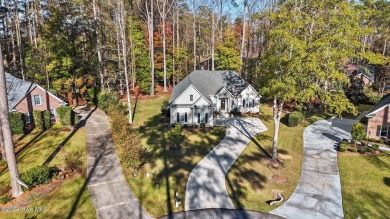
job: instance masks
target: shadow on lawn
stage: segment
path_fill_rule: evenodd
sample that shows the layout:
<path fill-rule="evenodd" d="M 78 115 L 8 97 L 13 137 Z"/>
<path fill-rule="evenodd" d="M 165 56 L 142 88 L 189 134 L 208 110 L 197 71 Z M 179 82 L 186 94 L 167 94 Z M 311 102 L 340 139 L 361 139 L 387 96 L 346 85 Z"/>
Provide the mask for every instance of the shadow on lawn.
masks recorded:
<path fill-rule="evenodd" d="M 387 218 L 388 214 L 388 206 L 389 200 L 384 197 L 382 193 L 371 191 L 373 190 L 360 189 L 360 191 L 356 193 L 343 193 L 343 201 L 348 200 L 348 205 L 344 206 L 344 213 L 347 218 Z"/>
<path fill-rule="evenodd" d="M 201 159 L 217 145 L 221 139 L 225 136 L 225 132 L 223 128 L 215 127 L 211 130 L 207 130 L 187 128 L 186 132 L 197 136 L 200 140 L 190 140 L 186 138 L 178 150 L 173 150 L 167 138 L 170 128 L 162 126 L 162 118 L 159 114 L 147 120 L 144 125 L 139 128 L 140 137 L 146 140 L 147 144 L 151 147 L 152 160 L 151 165 L 152 168 L 157 165 L 154 161 L 159 160 L 163 160 L 163 167 L 161 171 L 154 174 L 152 179 L 154 182 L 165 186 L 166 203 L 165 204 L 168 214 L 168 218 L 171 217 L 175 210 L 174 209 L 175 202 L 174 198 L 175 192 L 178 192 L 182 202 L 181 205 L 185 207 L 184 198 L 187 180 L 190 173 L 197 164 L 199 160 L 193 158 L 197 156 Z M 260 151 L 247 156 L 241 160 L 249 163 L 259 161 L 262 157 L 268 159 L 272 157 L 261 145 L 258 140 L 269 139 L 264 135 L 255 138 L 249 134 L 246 130 L 238 128 L 242 134 L 248 137 L 257 145 Z M 226 184 L 232 192 L 232 198 L 235 206 L 240 209 L 244 208 L 238 197 L 246 197 L 246 189 L 240 185 L 239 180 L 235 179 L 233 180 L 227 177 Z M 243 167 L 238 170 L 238 175 L 243 176 L 255 187 L 262 188 L 262 184 L 266 181 L 266 177 L 251 168 Z M 146 197 L 142 195 L 138 197 Z"/>
<path fill-rule="evenodd" d="M 219 139 L 222 139 L 225 133 L 218 129 L 206 130 L 189 128 L 185 130 L 189 134 L 197 135 L 198 140 L 185 139 L 180 145 L 179 149 L 174 149 L 167 138 L 170 128 L 162 125 L 162 118 L 160 115 L 156 115 L 144 123 L 146 124 L 139 128 L 139 131 L 141 138 L 146 139 L 147 144 L 150 146 L 152 156 L 151 167 L 154 168 L 158 164 L 153 161 L 160 160 L 163 162 L 163 167 L 161 171 L 154 174 L 152 180 L 157 184 L 165 186 L 166 204 L 165 203 L 168 214 L 173 214 L 175 202 L 174 197 L 175 192 L 178 192 L 182 202 L 183 207 L 185 189 L 188 177 L 193 168 L 196 166 L 198 160 L 192 160 L 193 157 L 197 156 L 201 159 L 215 146 L 219 143 Z"/>

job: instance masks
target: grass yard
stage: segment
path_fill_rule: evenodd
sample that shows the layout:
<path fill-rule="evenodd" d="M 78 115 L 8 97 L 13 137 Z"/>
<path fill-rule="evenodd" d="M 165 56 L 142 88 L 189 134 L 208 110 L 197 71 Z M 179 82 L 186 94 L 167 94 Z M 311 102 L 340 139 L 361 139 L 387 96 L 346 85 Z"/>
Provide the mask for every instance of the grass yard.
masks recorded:
<path fill-rule="evenodd" d="M 390 200 L 390 155 L 370 156 L 348 156 L 339 154 L 338 161 L 341 179 L 343 203 L 345 218 L 349 218 L 353 219 L 358 218 L 389 218 Z"/>
<path fill-rule="evenodd" d="M 134 112 L 133 113 L 133 119 L 136 124 L 141 126 L 145 124 L 151 117 L 161 112 L 161 107 L 162 103 L 166 100 L 169 101 L 170 95 L 171 94 L 166 94 L 164 95 L 159 95 L 154 97 L 150 97 L 145 99 L 139 99 L 137 100 L 134 98 L 131 99 L 132 103 L 132 109 L 136 111 Z"/>
<path fill-rule="evenodd" d="M 222 140 L 225 135 L 225 128 L 220 128 L 208 129 L 204 130 L 198 129 L 188 129 L 184 131 L 185 139 L 181 146 L 181 150 L 170 150 L 171 146 L 167 140 L 169 128 L 162 126 L 160 111 L 162 102 L 169 99 L 167 95 L 146 99 L 142 99 L 138 100 L 136 114 L 135 112 L 134 122 L 140 125 L 137 129 L 143 142 L 152 152 L 152 156 L 151 161 L 142 167 L 139 171 L 138 176 L 133 177 L 129 168 L 124 168 L 125 175 L 132 190 L 138 198 L 144 208 L 152 215 L 156 217 L 166 215 L 171 212 L 183 211 L 185 188 L 189 174 L 195 166 L 208 152 Z M 174 193 L 179 192 L 182 202 L 180 208 L 175 208 Z M 149 178 L 145 175 L 149 173 Z"/>
<path fill-rule="evenodd" d="M 278 153 L 278 157 L 283 161 L 283 165 L 277 169 L 266 166 L 270 159 L 269 155 L 265 154 L 262 150 L 266 151 L 271 154 L 272 140 L 274 131 L 272 113 L 272 108 L 263 104 L 261 107 L 261 116 L 259 117 L 267 127 L 267 131 L 260 134 L 255 137 L 255 141 L 250 142 L 249 144 L 228 172 L 226 186 L 234 204 L 238 208 L 257 210 L 267 212 L 279 206 L 279 205 L 269 206 L 266 201 L 274 199 L 277 192 L 280 192 L 287 200 L 295 189 L 300 178 L 303 154 L 303 131 L 306 126 L 318 120 L 331 117 L 329 115 L 323 114 L 310 117 L 302 124 L 297 127 L 287 127 L 287 118 L 283 117 L 281 121 L 279 134 Z M 274 182 L 272 178 L 274 174 L 281 176 Z M 287 176 L 287 182 L 282 182 Z"/>
<path fill-rule="evenodd" d="M 66 128 L 60 129 L 51 129 L 45 132 L 35 132 L 31 133 L 15 144 L 17 147 L 21 148 L 17 155 L 19 172 L 22 173 L 35 166 L 41 165 L 46 161 L 50 161 L 48 166 L 54 166 L 61 167 L 64 161 L 65 155 L 79 151 L 83 164 L 83 171 L 86 171 L 86 133 L 84 128 L 81 128 L 72 135 L 70 130 Z M 45 196 L 37 194 L 32 194 L 27 198 L 33 202 L 25 207 L 42 207 L 48 210 L 44 212 L 0 212 L 0 218 L 64 218 L 72 215 L 81 218 L 96 218 L 93 204 L 89 196 L 88 191 L 85 186 L 85 176 L 82 174 L 68 180 L 49 194 Z M 0 171 L 0 186 L 4 188 L 9 187 L 9 174 L 7 170 Z M 61 144 L 63 146 L 56 155 L 53 153 Z"/>

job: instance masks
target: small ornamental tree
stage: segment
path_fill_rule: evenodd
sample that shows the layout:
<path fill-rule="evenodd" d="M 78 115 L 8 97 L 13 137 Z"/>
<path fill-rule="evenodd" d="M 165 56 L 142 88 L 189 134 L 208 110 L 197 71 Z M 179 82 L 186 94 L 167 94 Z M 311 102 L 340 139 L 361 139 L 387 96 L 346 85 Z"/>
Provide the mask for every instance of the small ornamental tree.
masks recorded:
<path fill-rule="evenodd" d="M 177 148 L 180 143 L 184 140 L 184 136 L 182 132 L 182 128 L 179 124 L 175 124 L 174 126 L 169 133 L 169 141 L 174 144 L 175 148 Z"/>
<path fill-rule="evenodd" d="M 363 139 L 366 135 L 366 132 L 363 124 L 359 122 L 355 123 L 352 127 L 351 136 L 352 134 L 353 139 L 359 140 L 359 141 Z"/>

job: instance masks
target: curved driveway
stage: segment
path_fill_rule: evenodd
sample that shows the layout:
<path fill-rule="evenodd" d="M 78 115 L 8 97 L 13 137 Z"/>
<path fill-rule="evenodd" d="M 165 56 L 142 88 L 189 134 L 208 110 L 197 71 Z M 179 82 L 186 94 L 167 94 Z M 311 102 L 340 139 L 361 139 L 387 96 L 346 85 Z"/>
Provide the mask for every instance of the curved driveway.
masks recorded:
<path fill-rule="evenodd" d="M 256 134 L 267 130 L 264 124 L 258 118 L 229 118 L 216 123 L 216 125 L 224 125 L 228 128 L 225 138 L 211 151 L 202 159 L 192 171 L 187 182 L 185 197 L 185 211 L 191 210 L 211 208 L 216 208 L 233 209 L 235 208 L 230 198 L 226 189 L 225 182 L 226 174 L 241 153 Z"/>
<path fill-rule="evenodd" d="M 344 138 L 350 139 L 349 132 L 353 123 L 357 121 L 345 119 L 334 119 L 332 120 L 326 120 L 318 121 L 308 126 L 304 131 L 304 156 L 301 177 L 296 189 L 289 199 L 281 206 L 269 213 L 289 218 L 296 219 L 314 218 L 318 219 L 325 218 L 344 218 L 343 210 L 340 178 L 337 159 L 337 144 Z"/>

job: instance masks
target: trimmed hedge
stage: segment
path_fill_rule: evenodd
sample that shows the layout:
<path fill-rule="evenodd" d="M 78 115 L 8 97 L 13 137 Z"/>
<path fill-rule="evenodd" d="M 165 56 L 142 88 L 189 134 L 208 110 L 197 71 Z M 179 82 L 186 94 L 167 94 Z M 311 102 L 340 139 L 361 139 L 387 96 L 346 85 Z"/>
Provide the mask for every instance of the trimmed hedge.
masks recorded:
<path fill-rule="evenodd" d="M 79 120 L 79 119 L 76 114 L 72 109 L 70 106 L 60 106 L 62 107 L 58 107 L 56 111 L 60 119 L 61 124 L 65 126 L 68 125 L 74 125 L 78 124 Z"/>
<path fill-rule="evenodd" d="M 33 114 L 35 129 L 40 130 L 44 130 L 44 123 L 43 119 L 42 112 L 41 110 L 35 110 L 34 109 Z"/>
<path fill-rule="evenodd" d="M 72 108 L 69 106 L 61 106 L 56 109 L 58 115 L 60 119 L 61 124 L 64 125 L 71 125 L 71 114 Z"/>
<path fill-rule="evenodd" d="M 12 112 L 10 113 L 9 114 L 9 118 L 11 130 L 14 134 L 24 134 L 25 132 L 25 126 L 24 117 L 23 113 L 17 112 Z"/>
<path fill-rule="evenodd" d="M 288 125 L 291 127 L 295 127 L 304 120 L 304 114 L 302 112 L 298 111 L 293 111 L 295 112 L 290 113 L 288 119 Z"/>
<path fill-rule="evenodd" d="M 46 130 L 50 129 L 52 125 L 51 124 L 50 111 L 46 111 L 48 110 L 44 111 L 43 112 L 44 128 Z"/>

